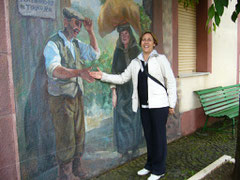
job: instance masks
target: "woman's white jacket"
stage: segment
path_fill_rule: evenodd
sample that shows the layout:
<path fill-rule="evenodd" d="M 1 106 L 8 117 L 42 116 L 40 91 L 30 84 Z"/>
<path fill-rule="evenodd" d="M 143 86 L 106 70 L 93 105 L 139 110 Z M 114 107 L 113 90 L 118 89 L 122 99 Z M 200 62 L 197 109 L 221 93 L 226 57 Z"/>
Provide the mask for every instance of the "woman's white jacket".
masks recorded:
<path fill-rule="evenodd" d="M 153 50 L 150 55 L 148 61 L 148 73 L 157 79 L 167 88 L 167 92 L 162 86 L 154 81 L 148 77 L 147 81 L 148 85 L 148 102 L 149 108 L 158 108 L 165 107 L 170 106 L 168 107 L 174 108 L 176 103 L 177 98 L 176 91 L 176 81 L 169 62 L 164 54 L 158 54 L 156 50 Z M 143 55 L 144 54 L 140 53 L 137 58 L 133 59 L 124 72 L 118 75 L 103 73 L 101 81 L 110 83 L 115 84 L 123 84 L 127 82 L 131 79 L 133 84 L 132 105 L 132 110 L 136 113 L 139 105 L 138 90 L 138 76 L 139 70 L 143 70 L 141 61 L 143 61 Z"/>

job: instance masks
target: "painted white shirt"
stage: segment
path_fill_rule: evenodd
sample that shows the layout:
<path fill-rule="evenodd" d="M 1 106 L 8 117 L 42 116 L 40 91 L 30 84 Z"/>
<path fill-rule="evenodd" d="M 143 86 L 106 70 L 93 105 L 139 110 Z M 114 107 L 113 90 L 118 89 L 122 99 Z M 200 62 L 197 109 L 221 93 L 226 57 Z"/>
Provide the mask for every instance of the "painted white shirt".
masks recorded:
<path fill-rule="evenodd" d="M 57 66 L 61 66 L 61 59 L 60 55 L 59 50 L 56 45 L 53 41 L 49 41 L 46 46 L 43 53 L 45 58 L 45 65 L 47 72 L 48 76 L 51 77 L 54 70 Z M 94 60 L 99 58 L 100 54 L 100 50 L 96 51 L 93 49 L 91 45 L 87 44 L 84 43 L 77 39 L 79 46 L 81 54 L 80 53 L 80 58 L 84 60 Z M 58 35 L 63 39 L 65 46 L 67 46 L 68 47 L 72 54 L 75 60 L 75 53 L 73 43 L 72 44 L 73 39 L 70 40 L 70 42 L 60 30 L 58 33 Z"/>

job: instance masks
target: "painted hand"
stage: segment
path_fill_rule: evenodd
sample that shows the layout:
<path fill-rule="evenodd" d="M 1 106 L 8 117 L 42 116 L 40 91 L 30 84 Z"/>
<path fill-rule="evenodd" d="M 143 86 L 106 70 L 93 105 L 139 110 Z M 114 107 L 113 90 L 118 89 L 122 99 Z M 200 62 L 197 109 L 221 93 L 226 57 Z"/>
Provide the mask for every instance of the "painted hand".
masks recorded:
<path fill-rule="evenodd" d="M 90 83 L 94 82 L 95 81 L 94 78 L 90 76 L 90 72 L 91 68 L 92 67 L 87 68 L 79 70 L 79 76 L 83 79 Z"/>
<path fill-rule="evenodd" d="M 93 30 L 93 24 L 91 19 L 86 17 L 85 18 L 83 23 L 85 28 L 88 33 L 92 32 Z"/>
<path fill-rule="evenodd" d="M 116 90 L 114 87 L 112 90 L 112 102 L 114 109 L 116 107 L 117 103 L 117 97 Z"/>

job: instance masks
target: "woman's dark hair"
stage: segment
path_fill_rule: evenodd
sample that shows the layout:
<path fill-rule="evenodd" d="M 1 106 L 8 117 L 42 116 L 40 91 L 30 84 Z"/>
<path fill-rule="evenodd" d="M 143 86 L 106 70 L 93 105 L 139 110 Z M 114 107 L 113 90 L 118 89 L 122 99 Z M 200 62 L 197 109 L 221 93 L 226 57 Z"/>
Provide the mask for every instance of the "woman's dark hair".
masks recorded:
<path fill-rule="evenodd" d="M 151 34 L 152 37 L 154 41 L 155 46 L 159 45 L 158 44 L 158 40 L 155 35 L 151 32 L 149 31 L 144 32 L 141 36 L 139 42 L 140 47 L 141 45 L 142 39 L 145 34 Z"/>

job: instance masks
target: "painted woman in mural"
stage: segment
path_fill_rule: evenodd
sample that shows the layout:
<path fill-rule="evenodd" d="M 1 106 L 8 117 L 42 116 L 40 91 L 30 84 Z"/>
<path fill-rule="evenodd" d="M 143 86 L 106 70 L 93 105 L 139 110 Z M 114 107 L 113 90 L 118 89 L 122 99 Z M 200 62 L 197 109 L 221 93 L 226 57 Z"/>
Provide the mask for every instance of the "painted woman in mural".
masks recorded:
<path fill-rule="evenodd" d="M 111 0 L 113 1 L 106 0 L 106 1 L 101 8 L 100 14 L 98 20 L 99 29 L 99 33 L 102 37 L 116 29 L 119 34 L 119 37 L 116 43 L 116 47 L 114 53 L 112 65 L 112 74 L 121 74 L 124 70 L 130 63 L 132 59 L 136 58 L 140 51 L 137 43 L 132 31 L 131 26 L 134 28 L 137 33 L 141 32 L 140 22 L 139 15 L 139 8 L 133 0 L 129 0 L 124 3 L 120 0 Z M 114 120 L 114 133 L 117 150 L 123 158 L 125 160 L 138 155 L 138 151 L 139 145 L 143 144 L 143 137 L 141 127 L 140 116 L 139 111 L 136 113 L 132 112 L 131 107 L 131 96 L 133 89 L 131 82 L 129 82 L 121 86 L 116 85 L 111 85 L 112 93 L 112 101 L 114 109 L 113 122 Z"/>
<path fill-rule="evenodd" d="M 136 113 L 132 112 L 131 107 L 132 106 L 131 101 L 131 96 L 133 89 L 131 82 L 129 82 L 121 86 L 116 85 L 112 85 L 111 90 L 112 88 L 112 98 L 114 109 L 114 132 L 117 150 L 123 157 L 129 158 L 129 150 L 132 156 L 138 156 L 137 152 L 139 145 L 143 142 L 139 111 Z M 140 51 L 135 38 L 132 31 L 129 23 L 117 26 L 117 30 L 119 34 L 119 39 L 117 40 L 116 47 L 113 58 L 112 67 L 112 74 L 121 74 L 124 70 L 130 63 L 132 59 L 136 58 Z"/>

